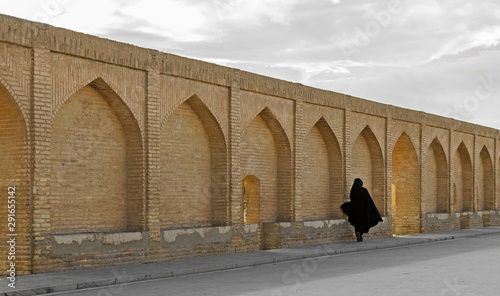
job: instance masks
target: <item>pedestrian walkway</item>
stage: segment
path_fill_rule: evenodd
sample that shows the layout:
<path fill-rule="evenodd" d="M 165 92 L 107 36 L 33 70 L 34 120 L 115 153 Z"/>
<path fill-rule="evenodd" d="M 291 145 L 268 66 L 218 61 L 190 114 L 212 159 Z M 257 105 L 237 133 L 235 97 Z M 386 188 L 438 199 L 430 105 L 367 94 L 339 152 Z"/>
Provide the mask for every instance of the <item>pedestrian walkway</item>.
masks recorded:
<path fill-rule="evenodd" d="M 286 249 L 267 250 L 218 256 L 178 260 L 154 263 L 129 265 L 61 272 L 48 273 L 22 276 L 17 277 L 15 289 L 9 288 L 5 277 L 0 280 L 0 295 L 34 295 L 75 290 L 92 287 L 99 287 L 130 282 L 171 277 L 226 270 L 245 267 L 289 261 L 307 258 L 382 249 L 440 241 L 485 235 L 500 234 L 500 227 L 490 227 L 477 229 L 457 230 L 445 232 L 373 239 L 358 243 L 353 241 Z"/>

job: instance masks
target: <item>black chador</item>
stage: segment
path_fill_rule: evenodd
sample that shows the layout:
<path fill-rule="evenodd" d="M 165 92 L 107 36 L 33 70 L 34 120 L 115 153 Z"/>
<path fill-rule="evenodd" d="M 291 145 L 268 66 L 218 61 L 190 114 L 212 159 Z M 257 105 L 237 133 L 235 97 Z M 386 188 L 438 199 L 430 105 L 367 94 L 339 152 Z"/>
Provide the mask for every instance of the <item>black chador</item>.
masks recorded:
<path fill-rule="evenodd" d="M 371 227 L 373 227 L 383 220 L 372 199 L 367 189 L 363 187 L 362 179 L 356 178 L 350 192 L 350 202 L 343 203 L 341 207 L 345 214 L 348 215 L 348 221 L 355 227 L 357 241 L 362 241 L 362 235 L 368 232 Z"/>

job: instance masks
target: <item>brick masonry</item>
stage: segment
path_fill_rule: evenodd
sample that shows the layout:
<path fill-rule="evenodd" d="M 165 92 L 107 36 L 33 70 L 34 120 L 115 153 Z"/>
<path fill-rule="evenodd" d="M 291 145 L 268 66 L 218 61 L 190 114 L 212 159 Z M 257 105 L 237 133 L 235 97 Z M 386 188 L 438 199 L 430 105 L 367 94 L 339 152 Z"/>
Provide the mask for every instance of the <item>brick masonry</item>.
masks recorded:
<path fill-rule="evenodd" d="M 352 230 L 338 206 L 346 201 L 354 178 L 361 177 L 385 220 L 367 234 L 374 237 L 500 225 L 500 132 L 494 129 L 411 110 L 396 107 L 178 56 L 0 15 L 0 184 L 3 198 L 0 207 L 3 218 L 7 212 L 7 186 L 16 186 L 17 274 L 24 274 L 156 261 L 348 240 L 354 239 Z M 2 274 L 7 267 L 7 245 L 2 243 L 0 250 Z M 7 225 L 5 220 L 0 226 L 2 242 L 6 240 Z"/>

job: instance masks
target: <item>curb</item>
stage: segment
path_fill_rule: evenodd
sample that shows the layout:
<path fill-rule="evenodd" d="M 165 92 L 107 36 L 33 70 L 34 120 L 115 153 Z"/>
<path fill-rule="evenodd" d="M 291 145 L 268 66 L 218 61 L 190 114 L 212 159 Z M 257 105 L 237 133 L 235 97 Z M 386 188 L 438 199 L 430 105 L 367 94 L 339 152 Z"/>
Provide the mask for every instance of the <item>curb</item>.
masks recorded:
<path fill-rule="evenodd" d="M 382 245 L 377 245 L 345 249 L 327 250 L 326 245 L 315 245 L 318 247 L 323 247 L 322 251 L 303 254 L 288 254 L 274 258 L 251 260 L 244 262 L 240 262 L 221 265 L 207 266 L 198 268 L 180 269 L 172 271 L 159 272 L 148 274 L 112 278 L 89 281 L 85 281 L 77 283 L 35 288 L 29 288 L 22 290 L 18 290 L 11 292 L 3 292 L 0 295 L 11 296 L 26 296 L 73 291 L 89 288 L 96 288 L 136 282 L 150 280 L 199 274 L 236 269 L 247 267 L 266 265 L 320 257 L 347 254 L 377 250 L 381 250 L 414 245 L 419 245 L 428 243 L 489 235 L 500 234 L 500 228 L 488 230 L 473 229 L 481 232 L 458 234 L 460 235 L 446 235 L 434 238 L 427 238 L 411 237 L 413 240 L 399 242 Z"/>

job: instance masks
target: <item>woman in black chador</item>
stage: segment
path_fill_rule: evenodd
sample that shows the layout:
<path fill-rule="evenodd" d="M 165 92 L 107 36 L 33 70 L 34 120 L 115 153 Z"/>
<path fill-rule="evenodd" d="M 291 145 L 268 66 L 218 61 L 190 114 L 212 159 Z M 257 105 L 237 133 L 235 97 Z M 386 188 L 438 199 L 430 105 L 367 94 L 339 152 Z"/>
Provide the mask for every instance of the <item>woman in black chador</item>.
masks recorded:
<path fill-rule="evenodd" d="M 356 178 L 351 189 L 350 196 L 350 202 L 344 203 L 341 207 L 344 212 L 348 215 L 348 221 L 355 227 L 357 241 L 362 241 L 362 235 L 368 232 L 370 228 L 375 226 L 379 222 L 383 221 L 380 214 L 375 205 L 367 189 L 363 187 L 362 179 Z"/>

